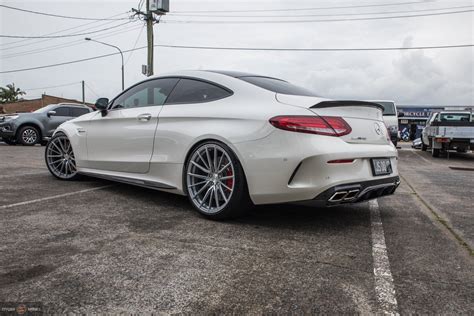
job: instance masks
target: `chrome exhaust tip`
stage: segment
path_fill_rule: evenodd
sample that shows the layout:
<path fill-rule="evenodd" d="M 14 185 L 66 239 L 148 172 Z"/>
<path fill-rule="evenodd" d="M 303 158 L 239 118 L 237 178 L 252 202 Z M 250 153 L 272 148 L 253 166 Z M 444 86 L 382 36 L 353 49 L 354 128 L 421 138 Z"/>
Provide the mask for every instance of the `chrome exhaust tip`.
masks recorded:
<path fill-rule="evenodd" d="M 345 202 L 353 200 L 357 198 L 360 191 L 360 189 L 355 189 L 351 190 L 347 190 L 337 191 L 328 199 L 328 202 L 334 203 L 341 202 Z"/>
<path fill-rule="evenodd" d="M 331 202 L 339 202 L 343 200 L 346 196 L 348 193 L 348 191 L 337 191 L 330 197 L 328 201 Z"/>
<path fill-rule="evenodd" d="M 345 196 L 343 200 L 345 201 L 349 201 L 354 199 L 359 195 L 357 194 L 361 191 L 359 189 L 356 189 L 348 191 L 347 195 Z"/>

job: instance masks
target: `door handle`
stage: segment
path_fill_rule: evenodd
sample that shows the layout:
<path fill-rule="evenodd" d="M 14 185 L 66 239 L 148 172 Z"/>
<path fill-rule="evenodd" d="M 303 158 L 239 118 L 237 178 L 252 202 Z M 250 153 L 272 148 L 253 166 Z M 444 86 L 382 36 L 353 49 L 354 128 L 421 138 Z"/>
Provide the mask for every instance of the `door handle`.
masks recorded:
<path fill-rule="evenodd" d="M 137 119 L 140 121 L 149 121 L 151 119 L 152 115 L 148 113 L 144 113 L 146 114 L 141 114 L 137 116 Z"/>

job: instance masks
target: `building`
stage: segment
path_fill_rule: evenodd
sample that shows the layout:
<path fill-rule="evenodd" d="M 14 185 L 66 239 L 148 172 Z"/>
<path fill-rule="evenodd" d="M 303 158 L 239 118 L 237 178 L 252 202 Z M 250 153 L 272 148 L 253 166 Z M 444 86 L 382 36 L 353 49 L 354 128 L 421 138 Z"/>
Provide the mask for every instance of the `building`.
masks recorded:
<path fill-rule="evenodd" d="M 21 100 L 12 103 L 0 104 L 0 114 L 20 113 L 25 112 L 31 112 L 50 104 L 67 103 L 73 103 L 82 104 L 82 102 L 77 100 L 47 95 L 43 94 L 41 98 L 28 100 Z M 88 103 L 85 104 L 92 107 L 95 105 Z"/>
<path fill-rule="evenodd" d="M 407 136 L 411 140 L 421 137 L 421 133 L 426 124 L 426 122 L 430 116 L 432 112 L 436 112 L 444 110 L 474 110 L 474 106 L 464 106 L 448 105 L 450 106 L 442 105 L 416 105 L 418 106 L 410 105 L 399 105 L 397 107 L 399 113 L 403 113 L 403 116 L 399 116 L 398 120 L 399 122 L 399 127 L 400 135 L 404 140 L 403 136 Z"/>

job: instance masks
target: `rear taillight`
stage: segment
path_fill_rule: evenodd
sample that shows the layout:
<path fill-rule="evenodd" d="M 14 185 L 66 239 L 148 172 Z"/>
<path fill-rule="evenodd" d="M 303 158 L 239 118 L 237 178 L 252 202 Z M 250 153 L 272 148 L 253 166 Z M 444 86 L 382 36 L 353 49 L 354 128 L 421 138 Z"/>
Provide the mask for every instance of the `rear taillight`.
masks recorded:
<path fill-rule="evenodd" d="M 349 134 L 352 130 L 346 121 L 342 117 L 324 116 L 277 116 L 270 119 L 270 123 L 277 128 L 284 130 L 296 132 L 315 134 L 331 136 L 341 136 Z"/>

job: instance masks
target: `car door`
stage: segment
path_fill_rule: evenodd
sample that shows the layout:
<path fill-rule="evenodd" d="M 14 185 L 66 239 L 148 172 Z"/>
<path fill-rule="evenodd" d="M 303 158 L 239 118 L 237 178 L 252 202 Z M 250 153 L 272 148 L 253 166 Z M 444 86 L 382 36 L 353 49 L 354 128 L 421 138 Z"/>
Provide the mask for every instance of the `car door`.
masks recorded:
<path fill-rule="evenodd" d="M 46 129 L 47 136 L 51 136 L 59 125 L 71 119 L 72 119 L 71 114 L 70 107 L 66 106 L 59 106 L 51 110 L 55 112 L 55 113 L 50 115 L 46 121 Z"/>
<path fill-rule="evenodd" d="M 95 169 L 136 173 L 148 173 L 153 147 L 154 137 L 158 121 L 158 116 L 166 99 L 179 79 L 173 78 L 161 78 L 146 81 L 131 87 L 113 100 L 105 116 L 101 112 L 97 112 L 91 119 L 81 133 L 87 133 L 87 167 Z"/>

